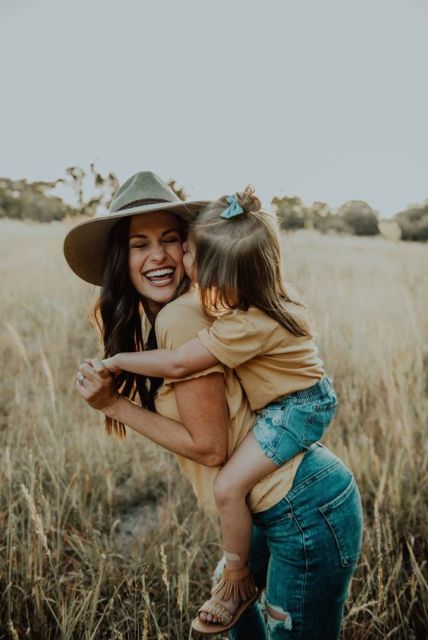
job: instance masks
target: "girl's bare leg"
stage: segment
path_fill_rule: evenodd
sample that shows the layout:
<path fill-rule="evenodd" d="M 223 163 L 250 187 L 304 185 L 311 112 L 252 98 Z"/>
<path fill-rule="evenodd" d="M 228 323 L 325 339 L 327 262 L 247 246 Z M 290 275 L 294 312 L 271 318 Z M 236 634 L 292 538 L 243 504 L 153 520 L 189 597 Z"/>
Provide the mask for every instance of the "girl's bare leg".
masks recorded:
<path fill-rule="evenodd" d="M 262 450 L 250 431 L 231 457 L 217 475 L 214 486 L 214 491 L 220 518 L 220 523 L 227 568 L 235 570 L 247 567 L 251 544 L 252 524 L 251 512 L 246 501 L 248 493 L 257 482 L 269 475 L 279 467 L 270 461 Z M 214 593 L 212 598 L 226 606 L 233 614 L 240 602 L 231 600 L 223 601 Z M 205 621 L 216 622 L 216 617 L 209 614 L 200 613 L 200 618 Z"/>

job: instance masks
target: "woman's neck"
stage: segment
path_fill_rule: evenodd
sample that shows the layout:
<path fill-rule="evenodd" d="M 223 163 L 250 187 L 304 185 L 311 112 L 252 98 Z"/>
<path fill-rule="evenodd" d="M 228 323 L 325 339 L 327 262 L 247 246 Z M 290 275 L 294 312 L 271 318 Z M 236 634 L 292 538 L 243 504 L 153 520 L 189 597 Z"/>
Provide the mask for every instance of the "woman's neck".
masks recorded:
<path fill-rule="evenodd" d="M 161 304 L 154 301 L 148 300 L 144 300 L 143 303 L 144 310 L 151 325 L 153 326 L 158 313 L 164 305 Z"/>

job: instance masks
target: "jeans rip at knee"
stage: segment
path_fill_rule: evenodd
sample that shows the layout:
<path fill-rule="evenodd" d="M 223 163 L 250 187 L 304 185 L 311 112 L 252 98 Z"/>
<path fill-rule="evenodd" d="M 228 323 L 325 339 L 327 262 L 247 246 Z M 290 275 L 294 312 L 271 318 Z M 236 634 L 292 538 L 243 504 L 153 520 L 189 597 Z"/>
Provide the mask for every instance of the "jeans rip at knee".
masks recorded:
<path fill-rule="evenodd" d="M 270 640 L 273 640 L 288 637 L 286 632 L 292 630 L 292 619 L 290 613 L 280 606 L 270 604 L 266 599 L 265 604 L 266 607 L 265 611 L 267 628 Z"/>

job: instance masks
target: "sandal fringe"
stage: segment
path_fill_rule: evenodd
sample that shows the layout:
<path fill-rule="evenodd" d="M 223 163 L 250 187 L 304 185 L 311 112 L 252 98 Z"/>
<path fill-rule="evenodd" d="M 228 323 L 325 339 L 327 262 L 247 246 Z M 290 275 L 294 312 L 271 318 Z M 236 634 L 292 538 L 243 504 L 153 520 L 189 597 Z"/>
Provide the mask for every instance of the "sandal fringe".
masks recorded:
<path fill-rule="evenodd" d="M 222 577 L 212 592 L 213 594 L 217 594 L 222 600 L 245 601 L 252 597 L 256 592 L 256 588 L 253 576 L 247 566 L 239 570 L 232 570 L 224 568 Z"/>

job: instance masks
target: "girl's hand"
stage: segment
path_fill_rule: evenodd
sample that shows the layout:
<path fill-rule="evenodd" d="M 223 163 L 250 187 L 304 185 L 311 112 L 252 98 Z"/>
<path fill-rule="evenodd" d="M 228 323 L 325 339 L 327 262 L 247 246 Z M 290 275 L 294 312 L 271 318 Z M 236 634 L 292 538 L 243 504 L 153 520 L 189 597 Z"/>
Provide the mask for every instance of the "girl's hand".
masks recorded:
<path fill-rule="evenodd" d="M 112 373 L 117 374 L 121 373 L 122 369 L 118 365 L 116 361 L 116 356 L 112 356 L 112 357 L 102 360 L 101 361 L 104 366 Z"/>
<path fill-rule="evenodd" d="M 91 360 L 86 360 L 79 368 L 79 372 L 76 377 L 76 389 L 86 402 L 93 408 L 104 412 L 108 408 L 118 400 L 120 396 L 115 387 L 115 382 L 114 377 L 98 358 Z"/>

